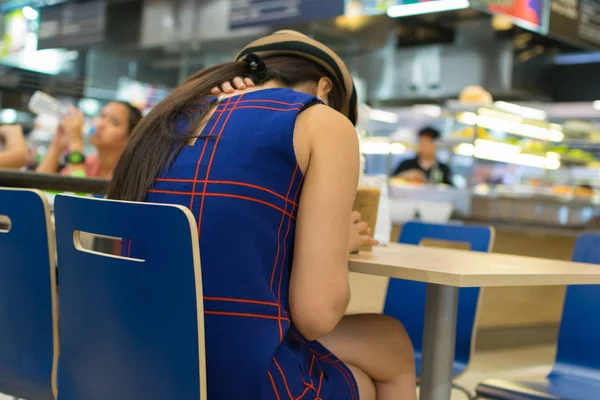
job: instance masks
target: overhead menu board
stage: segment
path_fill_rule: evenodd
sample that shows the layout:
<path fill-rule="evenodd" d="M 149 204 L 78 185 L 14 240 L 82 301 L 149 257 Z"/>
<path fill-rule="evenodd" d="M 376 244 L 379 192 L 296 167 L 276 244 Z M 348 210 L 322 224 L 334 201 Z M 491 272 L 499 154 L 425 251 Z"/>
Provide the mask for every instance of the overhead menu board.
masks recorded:
<path fill-rule="evenodd" d="M 230 28 L 237 28 L 255 26 L 280 26 L 336 17 L 344 13 L 344 0 L 231 0 Z"/>
<path fill-rule="evenodd" d="M 369 16 L 386 14 L 387 10 L 391 7 L 421 3 L 425 3 L 433 1 L 445 1 L 443 0 L 346 0 L 345 5 L 345 14 L 350 16 L 355 15 L 365 15 Z"/>
<path fill-rule="evenodd" d="M 559 39 L 563 39 L 573 45 L 590 48 L 600 48 L 600 0 L 550 0 L 550 12 L 549 35 L 554 36 Z"/>
<path fill-rule="evenodd" d="M 91 1 L 72 3 L 63 3 L 53 6 L 45 7 L 40 10 L 40 23 L 38 35 L 38 49 L 60 48 L 82 46 L 86 46 L 103 42 L 105 38 L 106 26 L 106 16 L 107 4 L 105 0 L 95 0 Z"/>
<path fill-rule="evenodd" d="M 548 0 L 471 0 L 472 7 L 492 14 L 501 14 L 510 18 L 517 25 L 529 30 L 545 34 L 548 28 L 547 19 Z"/>

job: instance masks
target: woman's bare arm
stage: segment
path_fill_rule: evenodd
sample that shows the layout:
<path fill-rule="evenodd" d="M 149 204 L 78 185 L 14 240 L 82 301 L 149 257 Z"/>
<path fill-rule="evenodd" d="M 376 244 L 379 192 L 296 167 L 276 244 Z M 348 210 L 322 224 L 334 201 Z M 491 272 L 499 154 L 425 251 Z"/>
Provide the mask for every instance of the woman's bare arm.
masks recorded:
<path fill-rule="evenodd" d="M 346 118 L 329 107 L 318 105 L 310 108 L 298 117 L 295 133 L 295 147 L 300 162 L 304 158 L 308 161 L 302 194 L 300 200 L 297 219 L 294 258 L 290 283 L 290 309 L 294 323 L 301 333 L 309 340 L 314 340 L 331 332 L 344 314 L 350 298 L 348 261 L 350 216 L 357 186 L 359 171 L 359 152 L 357 135 L 353 126 Z M 309 158 L 303 156 L 302 142 L 308 147 Z"/>

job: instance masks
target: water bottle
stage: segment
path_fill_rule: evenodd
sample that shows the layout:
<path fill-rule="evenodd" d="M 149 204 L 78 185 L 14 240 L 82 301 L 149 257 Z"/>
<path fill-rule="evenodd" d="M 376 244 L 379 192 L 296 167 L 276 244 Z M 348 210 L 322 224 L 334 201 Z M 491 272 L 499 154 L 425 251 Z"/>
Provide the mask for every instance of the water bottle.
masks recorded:
<path fill-rule="evenodd" d="M 40 91 L 36 91 L 31 97 L 28 106 L 30 111 L 38 115 L 43 115 L 54 116 L 60 119 L 67 114 L 67 110 L 58 100 L 51 96 L 45 93 Z"/>
<path fill-rule="evenodd" d="M 390 238 L 392 231 L 391 206 L 387 181 L 387 176 L 381 176 L 381 192 L 376 227 L 374 234 L 374 238 L 382 245 L 388 245 L 390 242 Z"/>

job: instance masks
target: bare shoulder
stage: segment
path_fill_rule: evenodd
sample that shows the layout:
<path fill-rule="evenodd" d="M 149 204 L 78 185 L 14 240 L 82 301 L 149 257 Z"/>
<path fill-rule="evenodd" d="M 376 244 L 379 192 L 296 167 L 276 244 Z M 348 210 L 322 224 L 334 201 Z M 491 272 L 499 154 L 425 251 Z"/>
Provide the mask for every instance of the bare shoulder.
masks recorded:
<path fill-rule="evenodd" d="M 358 138 L 354 127 L 350 121 L 342 114 L 330 107 L 323 105 L 316 105 L 301 113 L 297 118 L 294 133 L 294 147 L 298 163 L 302 171 L 306 172 L 311 158 L 317 153 L 332 152 L 350 154 L 358 152 Z"/>
<path fill-rule="evenodd" d="M 325 105 L 319 104 L 308 109 L 300 114 L 298 117 L 296 125 L 296 129 L 308 132 L 330 133 L 334 135 L 351 133 L 351 137 L 356 138 L 355 130 L 350 120 L 340 113 L 332 108 Z"/>

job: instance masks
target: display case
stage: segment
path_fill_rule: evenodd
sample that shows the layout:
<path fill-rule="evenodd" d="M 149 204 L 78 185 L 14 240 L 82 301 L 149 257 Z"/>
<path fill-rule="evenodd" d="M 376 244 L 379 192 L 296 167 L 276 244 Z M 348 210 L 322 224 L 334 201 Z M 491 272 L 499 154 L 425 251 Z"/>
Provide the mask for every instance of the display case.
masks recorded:
<path fill-rule="evenodd" d="M 449 165 L 453 172 L 454 188 L 441 188 L 390 178 L 391 193 L 397 201 L 395 206 L 405 208 L 395 215 L 405 215 L 395 220 L 421 218 L 423 213 L 405 211 L 414 208 L 415 201 L 431 202 L 431 190 L 439 192 L 437 202 L 442 209 L 451 203 L 455 216 L 483 220 L 497 220 L 566 226 L 581 226 L 589 222 L 600 210 L 596 182 L 600 188 L 600 169 L 594 153 L 600 146 L 597 135 L 592 128 L 584 135 L 573 135 L 573 131 L 556 122 L 551 122 L 544 110 L 504 102 L 482 105 L 464 105 L 457 102 L 450 102 L 434 111 L 436 106 L 415 106 L 400 110 L 387 110 L 387 127 L 382 126 L 382 112 L 375 113 L 375 121 L 371 121 L 361 135 L 361 148 L 367 160 L 367 173 L 392 175 L 396 164 L 417 153 L 416 133 L 420 127 L 430 124 L 444 133 L 438 143 L 438 159 Z M 392 124 L 391 114 L 398 115 L 398 123 Z"/>

